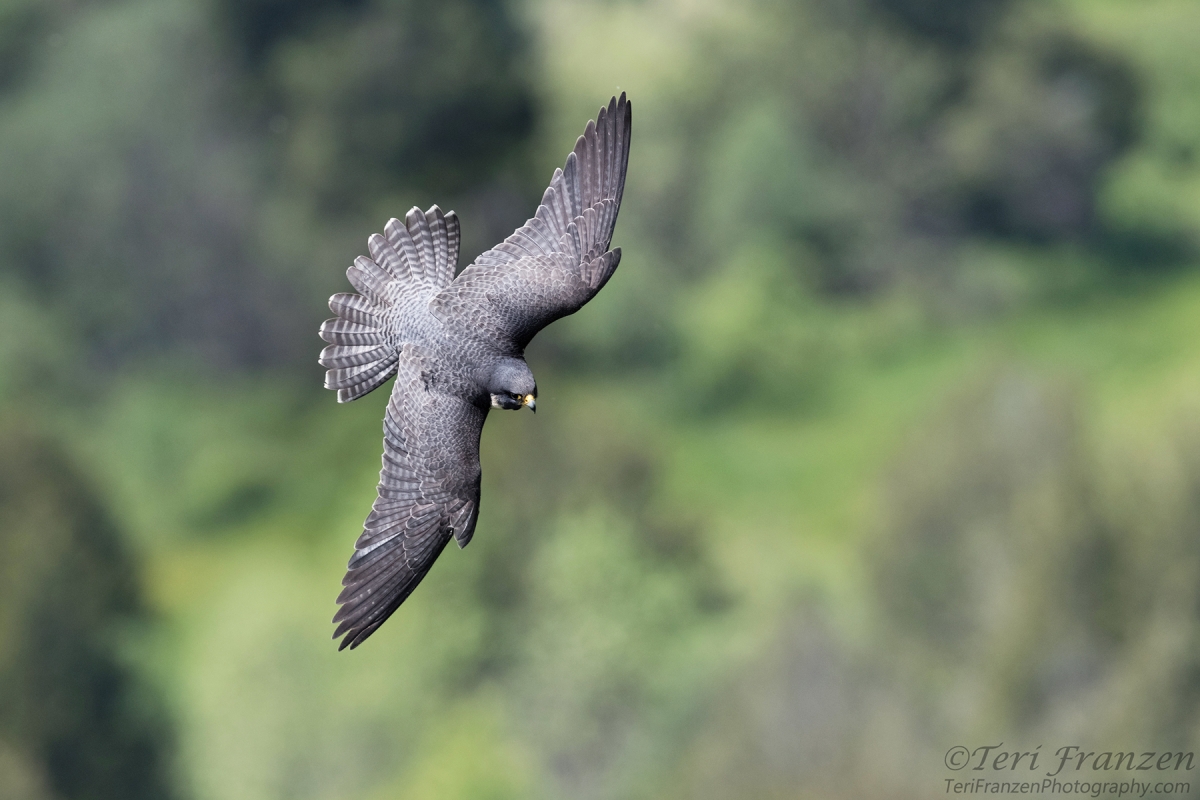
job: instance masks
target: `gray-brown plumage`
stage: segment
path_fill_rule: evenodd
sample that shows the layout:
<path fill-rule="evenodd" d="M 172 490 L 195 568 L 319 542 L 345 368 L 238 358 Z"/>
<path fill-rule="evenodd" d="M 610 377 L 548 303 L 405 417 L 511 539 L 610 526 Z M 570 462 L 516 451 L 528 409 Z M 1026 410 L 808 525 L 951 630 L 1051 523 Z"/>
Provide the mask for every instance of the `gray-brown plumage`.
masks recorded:
<path fill-rule="evenodd" d="M 435 206 L 425 213 L 413 207 L 403 223 L 394 219 L 367 240 L 370 257 L 359 256 L 346 275 L 359 294 L 335 294 L 328 305 L 337 316 L 323 323 L 319 334 L 329 343 L 318 360 L 327 368 L 325 387 L 337 390 L 339 403 L 357 399 L 396 375 L 384 422 L 384 453 L 378 495 L 351 557 L 334 621 L 341 648 L 354 648 L 372 634 L 414 590 L 452 536 L 462 548 L 470 541 L 478 517 L 480 481 L 479 440 L 489 409 L 536 408 L 536 383 L 522 354 L 533 336 L 550 322 L 577 311 L 604 286 L 620 262 L 620 249 L 609 250 L 625 182 L 631 125 L 631 107 L 622 93 L 590 121 L 562 169 L 556 171 L 533 218 L 454 277 L 460 239 L 458 217 Z"/>

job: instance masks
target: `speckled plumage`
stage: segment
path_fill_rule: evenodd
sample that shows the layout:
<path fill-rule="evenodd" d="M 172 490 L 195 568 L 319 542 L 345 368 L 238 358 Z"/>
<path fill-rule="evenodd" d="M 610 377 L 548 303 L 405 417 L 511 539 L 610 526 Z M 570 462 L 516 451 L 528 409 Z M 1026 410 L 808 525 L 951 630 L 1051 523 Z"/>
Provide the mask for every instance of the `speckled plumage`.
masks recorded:
<path fill-rule="evenodd" d="M 546 325 L 581 308 L 603 287 L 620 262 L 620 249 L 608 250 L 624 189 L 631 125 L 630 106 L 623 93 L 590 121 L 562 169 L 556 171 L 533 218 L 454 277 L 460 239 L 458 218 L 452 212 L 411 210 L 403 223 L 394 219 L 368 240 L 369 257 L 360 255 L 346 273 L 357 294 L 335 294 L 328 305 L 337 316 L 323 324 L 319 333 L 329 344 L 318 359 L 327 369 L 325 387 L 337 390 L 339 403 L 358 399 L 396 375 L 384 422 L 384 456 L 377 498 L 350 560 L 334 621 L 341 648 L 354 648 L 372 634 L 411 593 L 453 536 L 462 548 L 471 540 L 478 514 L 480 481 L 479 442 L 482 428 L 497 392 L 514 396 L 537 391 L 522 355 L 533 336 Z"/>

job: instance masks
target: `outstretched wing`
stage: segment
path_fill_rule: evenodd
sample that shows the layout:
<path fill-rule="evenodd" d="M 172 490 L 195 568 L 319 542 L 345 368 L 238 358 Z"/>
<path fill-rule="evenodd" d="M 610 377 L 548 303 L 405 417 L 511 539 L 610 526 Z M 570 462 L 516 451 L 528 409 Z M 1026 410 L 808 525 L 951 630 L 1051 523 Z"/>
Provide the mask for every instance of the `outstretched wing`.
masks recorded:
<path fill-rule="evenodd" d="M 557 319 L 577 311 L 603 287 L 619 263 L 621 250 L 609 250 L 625 183 L 631 127 L 631 108 L 624 93 L 601 109 L 595 121 L 590 121 L 561 170 L 556 170 L 534 217 L 495 248 L 484 253 L 431 301 L 431 310 L 444 321 L 469 335 L 480 335 L 492 342 L 523 349 L 538 331 Z"/>
<path fill-rule="evenodd" d="M 478 512 L 480 477 L 479 440 L 487 412 L 456 397 L 427 388 L 421 358 L 411 345 L 405 345 L 397 355 L 397 376 L 384 421 L 384 454 L 378 495 L 351 557 L 338 601 L 341 606 L 333 621 L 338 624 L 333 638 L 345 635 L 338 649 L 353 648 L 370 636 L 404 601 L 423 578 L 452 536 L 464 547 L 473 533 Z"/>
<path fill-rule="evenodd" d="M 348 281 L 362 294 L 340 293 L 330 297 L 329 307 L 337 317 L 324 321 L 319 333 L 330 345 L 323 350 L 318 360 L 327 370 L 324 387 L 338 391 L 338 402 L 349 402 L 369 393 L 390 378 L 396 369 L 399 341 L 397 325 L 407 305 L 428 302 L 429 298 L 448 285 L 454 277 L 460 239 L 458 218 L 452 211 L 445 214 L 435 204 L 426 213 L 415 207 L 409 211 L 403 223 L 393 218 L 385 225 L 384 234 L 372 234 L 368 240 L 369 256 L 359 256 L 347 271 Z"/>

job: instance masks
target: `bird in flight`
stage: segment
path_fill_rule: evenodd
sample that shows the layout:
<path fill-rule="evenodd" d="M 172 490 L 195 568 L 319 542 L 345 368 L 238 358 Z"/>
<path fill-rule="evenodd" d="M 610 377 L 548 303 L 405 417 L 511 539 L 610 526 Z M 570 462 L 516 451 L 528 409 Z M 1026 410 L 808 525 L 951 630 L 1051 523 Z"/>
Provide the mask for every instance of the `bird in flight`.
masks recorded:
<path fill-rule="evenodd" d="M 625 184 L 631 127 L 631 108 L 623 92 L 590 120 L 562 168 L 556 170 L 532 219 L 455 276 L 460 240 L 459 220 L 453 211 L 411 209 L 403 222 L 393 219 L 368 239 L 369 256 L 358 256 L 346 274 L 357 293 L 335 293 L 328 305 L 336 316 L 322 324 L 319 335 L 328 343 L 318 361 L 326 369 L 325 388 L 336 390 L 339 403 L 356 400 L 396 376 L 384 420 L 384 452 L 378 494 L 349 561 L 334 620 L 340 650 L 359 646 L 407 599 L 453 536 L 460 548 L 469 544 L 478 518 L 480 495 L 479 439 L 490 408 L 536 410 L 537 385 L 523 352 L 541 328 L 580 309 L 604 286 L 620 263 L 621 249 L 609 249 Z"/>

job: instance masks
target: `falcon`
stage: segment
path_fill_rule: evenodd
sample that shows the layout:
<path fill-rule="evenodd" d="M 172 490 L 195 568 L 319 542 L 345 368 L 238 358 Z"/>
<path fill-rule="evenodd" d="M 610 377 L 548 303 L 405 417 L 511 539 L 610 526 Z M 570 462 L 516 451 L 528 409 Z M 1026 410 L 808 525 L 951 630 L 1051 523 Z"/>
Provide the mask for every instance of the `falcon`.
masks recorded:
<path fill-rule="evenodd" d="M 536 410 L 537 385 L 523 354 L 531 339 L 551 322 L 580 310 L 604 286 L 620 263 L 621 249 L 609 249 L 625 184 L 631 128 L 631 107 L 623 92 L 590 120 L 562 168 L 556 170 L 532 219 L 456 275 L 460 238 L 459 220 L 453 211 L 411 209 L 403 222 L 393 219 L 368 239 L 369 256 L 358 256 L 346 274 L 357 293 L 336 293 L 328 303 L 335 317 L 322 324 L 319 335 L 328 343 L 318 359 L 326 371 L 325 388 L 336 390 L 339 403 L 356 400 L 396 376 L 384 419 L 383 464 L 376 498 L 348 564 L 334 620 L 340 650 L 362 644 L 410 596 L 452 537 L 461 549 L 470 542 L 478 519 L 480 498 L 480 436 L 490 409 Z"/>

